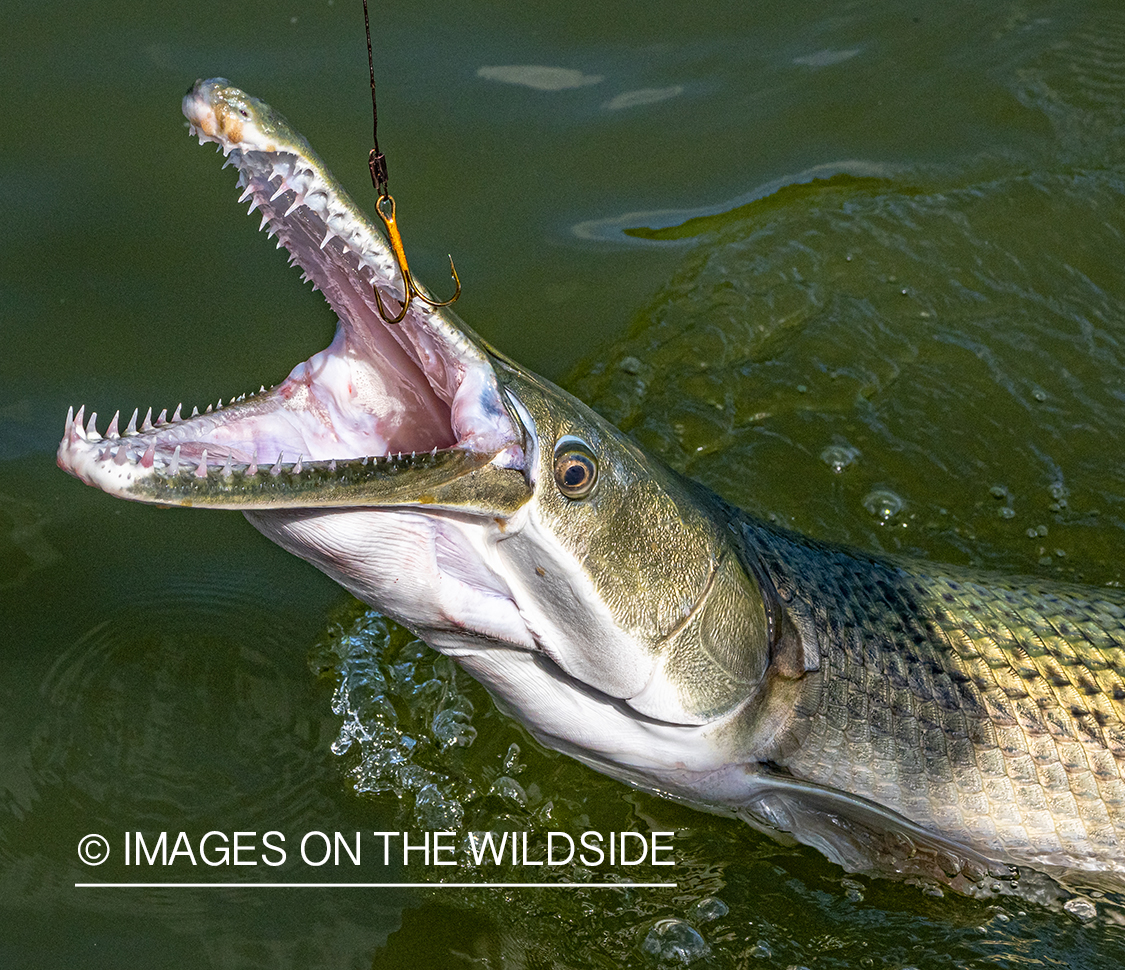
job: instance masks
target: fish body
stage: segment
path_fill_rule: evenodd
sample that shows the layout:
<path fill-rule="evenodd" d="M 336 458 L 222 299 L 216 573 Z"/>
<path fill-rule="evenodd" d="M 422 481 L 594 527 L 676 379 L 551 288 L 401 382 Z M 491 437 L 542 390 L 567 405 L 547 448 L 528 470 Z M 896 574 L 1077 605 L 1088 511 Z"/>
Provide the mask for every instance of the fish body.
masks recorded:
<path fill-rule="evenodd" d="M 1125 596 L 1120 591 L 1041 584 L 862 554 L 769 527 L 665 466 L 575 398 L 494 351 L 449 310 L 413 300 L 400 323 L 388 323 L 377 307 L 402 301 L 401 275 L 391 249 L 299 135 L 270 107 L 218 79 L 198 82 L 184 99 L 184 111 L 199 142 L 214 141 L 238 171 L 243 194 L 340 315 L 336 339 L 274 387 L 193 416 L 111 422 L 104 437 L 83 410 L 69 414 L 57 459 L 62 468 L 113 495 L 144 502 L 242 510 L 258 529 L 457 661 L 545 744 L 631 784 L 804 841 L 848 868 L 931 878 L 971 891 L 1024 866 L 1114 883 L 1125 873 L 1122 765 Z"/>

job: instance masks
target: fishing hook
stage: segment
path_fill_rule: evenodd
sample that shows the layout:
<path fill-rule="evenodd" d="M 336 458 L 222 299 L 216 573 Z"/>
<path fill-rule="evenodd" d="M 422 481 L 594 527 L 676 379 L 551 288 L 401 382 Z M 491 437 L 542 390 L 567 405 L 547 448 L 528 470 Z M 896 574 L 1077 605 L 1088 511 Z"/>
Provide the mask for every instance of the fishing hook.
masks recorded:
<path fill-rule="evenodd" d="M 386 230 L 391 247 L 402 278 L 404 295 L 398 314 L 393 317 L 388 311 L 382 301 L 377 286 L 373 284 L 373 291 L 380 316 L 389 324 L 397 324 L 403 320 L 414 298 L 434 309 L 449 306 L 460 297 L 461 285 L 451 254 L 449 258 L 451 274 L 455 282 L 455 292 L 450 299 L 443 301 L 435 301 L 422 292 L 414 280 L 408 265 L 401 235 L 395 217 L 395 203 L 393 197 L 385 189 L 376 202 L 376 211 Z"/>
<path fill-rule="evenodd" d="M 403 298 L 398 315 L 391 316 L 382 301 L 377 286 L 373 282 L 372 287 L 379 314 L 387 324 L 397 324 L 403 320 L 412 301 L 416 299 L 433 308 L 448 307 L 460 297 L 461 284 L 451 256 L 449 256 L 451 274 L 455 282 L 455 292 L 449 300 L 438 302 L 424 294 L 415 282 L 408 265 L 403 242 L 395 217 L 395 202 L 389 192 L 387 164 L 384 154 L 379 151 L 377 136 L 377 115 L 375 82 L 367 0 L 363 0 L 364 19 L 368 54 L 373 126 L 373 146 L 369 155 L 369 166 L 373 186 L 379 194 L 376 204 L 376 211 L 385 228 L 403 283 Z"/>

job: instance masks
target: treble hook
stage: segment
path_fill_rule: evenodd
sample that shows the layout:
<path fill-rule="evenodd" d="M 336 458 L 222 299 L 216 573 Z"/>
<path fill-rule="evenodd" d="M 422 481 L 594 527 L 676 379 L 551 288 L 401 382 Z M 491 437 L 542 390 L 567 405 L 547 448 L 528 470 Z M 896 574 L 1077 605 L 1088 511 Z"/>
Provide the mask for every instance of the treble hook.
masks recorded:
<path fill-rule="evenodd" d="M 373 290 L 378 310 L 382 318 L 389 324 L 397 324 L 403 320 L 412 301 L 416 299 L 433 308 L 439 308 L 449 306 L 459 298 L 461 291 L 461 284 L 451 256 L 449 257 L 451 274 L 455 282 L 455 292 L 450 299 L 443 301 L 435 301 L 423 293 L 415 282 L 408 265 L 402 239 L 395 217 L 395 203 L 393 197 L 385 189 L 376 202 L 376 211 L 386 230 L 391 247 L 403 281 L 404 297 L 397 315 L 391 316 L 382 301 L 377 286 L 373 285 Z"/>

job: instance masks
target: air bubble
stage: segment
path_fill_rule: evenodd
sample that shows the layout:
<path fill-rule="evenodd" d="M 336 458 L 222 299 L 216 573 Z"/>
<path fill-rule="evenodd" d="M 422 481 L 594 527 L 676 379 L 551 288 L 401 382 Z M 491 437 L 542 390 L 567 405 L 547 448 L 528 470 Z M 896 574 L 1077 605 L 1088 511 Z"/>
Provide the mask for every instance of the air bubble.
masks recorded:
<path fill-rule="evenodd" d="M 864 498 L 862 503 L 865 509 L 883 522 L 887 522 L 899 513 L 905 506 L 904 500 L 890 489 L 874 489 Z"/>
<path fill-rule="evenodd" d="M 1086 898 L 1076 897 L 1067 901 L 1063 907 L 1066 911 L 1080 920 L 1087 921 L 1094 919 L 1097 915 L 1096 905 Z"/>
<path fill-rule="evenodd" d="M 642 952 L 664 965 L 687 965 L 709 956 L 712 950 L 702 936 L 691 924 L 683 920 L 669 918 L 660 920 L 650 929 L 642 944 Z"/>
<path fill-rule="evenodd" d="M 840 473 L 846 468 L 856 463 L 861 454 L 859 450 L 847 444 L 833 444 L 826 447 L 820 454 L 821 460 L 828 464 L 834 473 Z"/>
<path fill-rule="evenodd" d="M 697 901 L 690 909 L 688 915 L 694 922 L 710 922 L 721 918 L 729 913 L 729 907 L 721 900 L 715 897 L 706 897 Z"/>

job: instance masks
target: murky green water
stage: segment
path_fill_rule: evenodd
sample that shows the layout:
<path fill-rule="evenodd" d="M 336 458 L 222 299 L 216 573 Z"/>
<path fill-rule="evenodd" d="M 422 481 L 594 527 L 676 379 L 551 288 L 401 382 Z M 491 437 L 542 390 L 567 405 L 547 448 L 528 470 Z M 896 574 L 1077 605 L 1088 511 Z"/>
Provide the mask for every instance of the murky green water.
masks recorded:
<path fill-rule="evenodd" d="M 359 3 L 15 5 L 0 17 L 0 206 L 0 609 L 6 632 L 0 695 L 0 964 L 43 967 L 658 966 L 644 941 L 679 939 L 702 967 L 1118 967 L 1125 959 L 1122 930 L 1016 902 L 982 903 L 844 875 L 811 851 L 778 846 L 743 827 L 633 793 L 534 745 L 466 677 L 353 607 L 329 581 L 256 535 L 237 515 L 154 510 L 112 501 L 57 472 L 52 457 L 69 403 L 111 411 L 215 401 L 278 379 L 331 336 L 332 316 L 235 206 L 232 176 L 183 132 L 178 99 L 195 77 L 222 74 L 281 108 L 361 198 L 367 196 L 365 59 Z M 578 391 L 661 456 L 749 508 L 822 538 L 1004 570 L 1107 584 L 1122 581 L 1125 396 L 1125 8 L 1114 2 L 704 3 L 387 4 L 377 7 L 381 136 L 414 268 L 440 291 L 450 250 L 466 283 L 461 314 L 514 358 Z M 303 833 L 423 829 L 446 825 L 520 831 L 675 830 L 677 890 L 299 889 L 76 890 L 83 880 L 483 881 L 492 870 L 375 864 L 302 865 L 295 851 Z M 124 833 L 257 832 L 256 866 L 124 866 Z M 75 847 L 90 832 L 110 838 L 111 859 L 96 869 L 79 863 Z M 261 835 L 285 832 L 289 861 L 275 870 L 262 862 Z M 568 76 L 485 70 L 514 64 L 568 68 Z M 340 741 L 352 711 L 372 736 Z M 562 866 L 550 878 L 600 877 Z"/>

